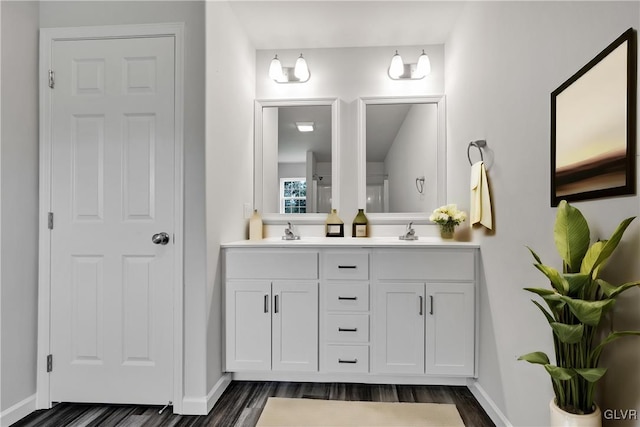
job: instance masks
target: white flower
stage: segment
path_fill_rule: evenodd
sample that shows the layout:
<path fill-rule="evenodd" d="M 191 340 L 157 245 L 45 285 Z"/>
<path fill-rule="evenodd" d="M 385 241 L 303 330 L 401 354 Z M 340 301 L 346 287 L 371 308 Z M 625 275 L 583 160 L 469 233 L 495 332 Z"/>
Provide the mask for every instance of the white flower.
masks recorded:
<path fill-rule="evenodd" d="M 457 225 L 466 220 L 466 213 L 458 209 L 456 204 L 448 204 L 435 209 L 428 219 L 431 221 L 440 224 L 444 224 L 451 223 Z"/>

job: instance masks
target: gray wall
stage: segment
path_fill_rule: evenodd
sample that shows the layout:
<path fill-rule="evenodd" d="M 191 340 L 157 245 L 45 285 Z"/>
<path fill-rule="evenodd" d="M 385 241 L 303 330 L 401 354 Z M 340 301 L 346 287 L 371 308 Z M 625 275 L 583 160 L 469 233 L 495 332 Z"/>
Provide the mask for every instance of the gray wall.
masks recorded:
<path fill-rule="evenodd" d="M 525 245 L 533 247 L 545 262 L 561 268 L 552 235 L 556 209 L 550 208 L 550 93 L 627 29 L 640 27 L 640 3 L 634 2 L 470 2 L 445 46 L 448 129 L 448 200 L 469 208 L 469 165 L 465 151 L 469 141 L 485 138 L 496 159 L 488 172 L 495 214 L 495 234 L 473 231 L 473 237 L 481 243 L 484 274 L 484 283 L 481 290 L 480 355 L 479 383 L 514 425 L 548 425 L 548 404 L 552 396 L 550 380 L 543 368 L 515 360 L 519 355 L 538 350 L 553 354 L 550 328 L 523 288 L 528 285 L 546 287 L 548 282 L 534 267 Z M 628 338 L 615 343 L 605 350 L 603 362 L 609 367 L 598 404 L 604 409 L 640 409 L 640 339 Z M 608 238 L 621 219 L 638 214 L 639 197 L 628 196 L 575 203 L 590 223 L 592 238 Z M 637 261 L 640 244 L 639 223 L 631 225 L 605 273 L 613 283 L 640 279 L 640 268 Z M 613 327 L 640 329 L 640 289 L 633 289 L 621 298 L 615 312 Z M 616 426 L 639 426 L 640 422 L 617 421 Z"/>
<path fill-rule="evenodd" d="M 205 3 L 201 1 L 85 1 L 71 1 L 67 2 L 43 1 L 40 7 L 40 27 L 63 27 L 178 22 L 185 22 L 184 117 L 184 184 L 185 204 L 184 221 L 185 225 L 184 278 L 185 345 L 184 350 L 184 395 L 201 397 L 207 394 L 206 385 L 205 310 L 204 295 L 206 283 L 205 238 L 205 29 Z"/>
<path fill-rule="evenodd" d="M 1 99 L 0 168 L 0 243 L 1 251 L 0 258 L 1 328 L 0 332 L 1 342 L 0 366 L 1 388 L 0 410 L 2 411 L 35 394 L 36 385 L 37 288 L 38 266 L 38 93 L 37 78 L 38 50 L 38 4 L 34 2 L 1 2 L 1 56 L 0 60 L 2 95 Z"/>
<path fill-rule="evenodd" d="M 220 259 L 220 243 L 247 239 L 247 222 L 243 217 L 243 204 L 252 205 L 253 195 L 253 101 L 255 97 L 255 51 L 227 2 L 207 2 L 207 121 L 206 166 L 207 222 L 207 292 L 204 301 L 207 305 L 206 334 L 207 356 L 207 391 L 211 390 L 222 376 L 222 353 L 223 349 Z"/>

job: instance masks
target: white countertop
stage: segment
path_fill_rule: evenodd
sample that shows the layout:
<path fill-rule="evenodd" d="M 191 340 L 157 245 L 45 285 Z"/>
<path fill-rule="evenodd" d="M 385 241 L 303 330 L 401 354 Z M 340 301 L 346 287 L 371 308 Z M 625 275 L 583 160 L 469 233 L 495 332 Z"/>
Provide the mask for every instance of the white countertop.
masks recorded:
<path fill-rule="evenodd" d="M 299 240 L 283 240 L 280 238 L 266 238 L 262 240 L 254 241 L 249 240 L 230 242 L 221 244 L 221 248 L 265 248 L 270 247 L 277 248 L 300 247 L 361 247 L 365 248 L 378 247 L 393 247 L 446 248 L 458 247 L 461 248 L 480 248 L 479 243 L 458 241 L 452 240 L 444 240 L 439 237 L 419 237 L 419 240 L 411 241 L 407 241 L 401 240 L 397 237 L 372 237 L 368 238 L 334 237 L 303 237 Z"/>

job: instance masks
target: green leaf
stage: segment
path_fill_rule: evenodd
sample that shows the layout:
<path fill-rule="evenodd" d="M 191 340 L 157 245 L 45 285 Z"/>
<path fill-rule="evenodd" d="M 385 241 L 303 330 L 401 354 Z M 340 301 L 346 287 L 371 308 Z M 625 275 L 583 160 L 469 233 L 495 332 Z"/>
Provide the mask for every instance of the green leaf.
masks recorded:
<path fill-rule="evenodd" d="M 618 226 L 612 235 L 610 239 L 605 241 L 604 245 L 592 267 L 591 271 L 592 273 L 595 269 L 605 265 L 606 262 L 613 252 L 618 245 L 625 231 L 630 224 L 636 217 L 631 217 L 622 221 Z"/>
<path fill-rule="evenodd" d="M 568 283 L 557 270 L 552 267 L 547 266 L 543 264 L 534 264 L 536 268 L 538 268 L 550 281 L 552 285 L 556 290 L 563 295 L 567 294 L 569 290 L 569 285 Z"/>
<path fill-rule="evenodd" d="M 549 323 L 555 334 L 561 342 L 568 344 L 574 344 L 580 341 L 583 335 L 584 329 L 584 324 L 570 325 L 567 324 L 556 322 Z"/>
<path fill-rule="evenodd" d="M 551 323 L 555 321 L 555 320 L 551 314 L 545 309 L 543 308 L 541 304 L 534 300 L 531 301 L 542 311 L 542 312 L 546 318 L 549 323 Z M 551 307 L 552 309 L 553 311 L 553 307 Z"/>
<path fill-rule="evenodd" d="M 579 299 L 573 299 L 562 295 L 561 299 L 568 304 L 571 311 L 581 322 L 591 326 L 598 326 L 604 313 L 614 305 L 615 300 L 609 299 L 598 301 L 587 301 Z"/>
<path fill-rule="evenodd" d="M 640 336 L 640 331 L 620 331 L 618 332 L 614 332 L 610 334 L 593 350 L 591 354 L 591 360 L 596 364 L 605 345 L 609 344 L 609 343 L 625 336 Z"/>
<path fill-rule="evenodd" d="M 527 248 L 530 252 L 538 264 L 542 264 L 542 262 L 539 256 L 528 246 L 526 246 Z"/>
<path fill-rule="evenodd" d="M 590 244 L 590 232 L 587 222 L 582 214 L 578 209 L 573 207 L 563 200 L 558 206 L 555 225 L 554 226 L 554 238 L 558 252 L 568 267 L 569 272 L 576 272 L 580 271 L 581 264 Z"/>
<path fill-rule="evenodd" d="M 606 241 L 598 241 L 593 244 L 588 250 L 583 259 L 580 269 L 580 273 L 585 274 L 590 274 L 595 273 L 594 277 L 598 277 L 597 276 L 599 269 L 594 270 L 594 266 L 601 252 L 605 245 Z"/>
<path fill-rule="evenodd" d="M 569 380 L 575 376 L 576 374 L 573 369 L 559 367 L 549 364 L 545 364 L 545 368 L 552 378 L 563 381 Z"/>
<path fill-rule="evenodd" d="M 607 371 L 607 368 L 591 368 L 577 369 L 576 367 L 575 372 L 589 382 L 593 383 L 601 379 Z"/>
<path fill-rule="evenodd" d="M 569 287 L 568 295 L 573 296 L 578 295 L 580 291 L 584 289 L 590 282 L 591 276 L 588 274 L 574 273 L 576 274 L 564 274 L 563 276 L 568 283 Z"/>
<path fill-rule="evenodd" d="M 628 289 L 638 286 L 640 287 L 640 281 L 630 282 L 616 287 L 601 279 L 597 279 L 596 282 L 608 298 L 615 298 L 620 294 Z"/>
<path fill-rule="evenodd" d="M 542 288 L 524 288 L 524 290 L 534 293 L 540 296 L 553 295 L 557 293 L 553 290 Z"/>
<path fill-rule="evenodd" d="M 535 364 L 547 365 L 550 363 L 549 360 L 548 356 L 543 352 L 533 352 L 521 356 L 517 359 L 520 360 L 524 360 L 530 363 Z"/>

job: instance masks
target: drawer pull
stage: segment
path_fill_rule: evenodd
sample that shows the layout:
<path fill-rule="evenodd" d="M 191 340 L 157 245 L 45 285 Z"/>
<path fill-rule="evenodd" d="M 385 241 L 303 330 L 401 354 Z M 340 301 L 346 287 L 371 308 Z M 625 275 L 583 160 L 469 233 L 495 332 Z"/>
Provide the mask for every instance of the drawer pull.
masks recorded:
<path fill-rule="evenodd" d="M 358 359 L 356 358 L 352 360 L 347 360 L 338 358 L 338 363 L 343 364 L 354 364 L 358 363 Z"/>
<path fill-rule="evenodd" d="M 357 332 L 358 329 L 356 328 L 344 328 L 338 327 L 338 331 L 341 332 Z"/>
<path fill-rule="evenodd" d="M 355 301 L 359 298 L 355 297 L 348 297 L 338 296 L 338 300 L 348 300 Z"/>
<path fill-rule="evenodd" d="M 338 268 L 341 269 L 355 269 L 358 267 L 355 265 L 338 265 Z"/>

